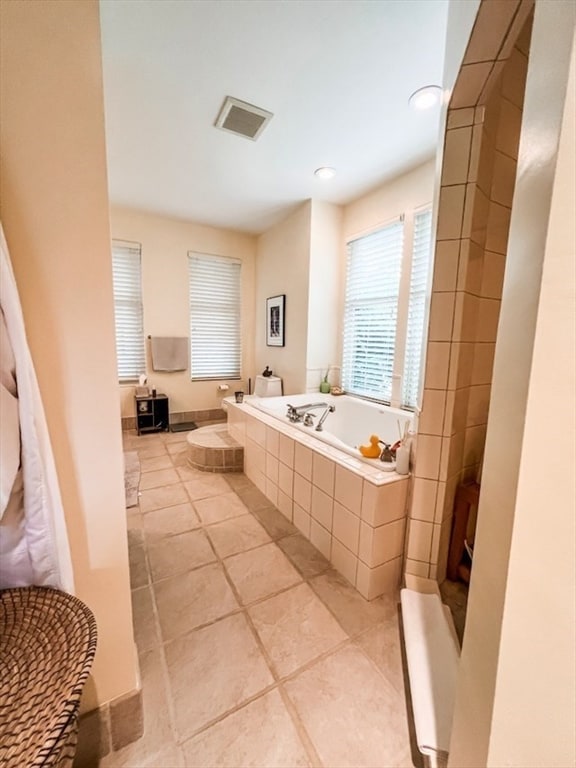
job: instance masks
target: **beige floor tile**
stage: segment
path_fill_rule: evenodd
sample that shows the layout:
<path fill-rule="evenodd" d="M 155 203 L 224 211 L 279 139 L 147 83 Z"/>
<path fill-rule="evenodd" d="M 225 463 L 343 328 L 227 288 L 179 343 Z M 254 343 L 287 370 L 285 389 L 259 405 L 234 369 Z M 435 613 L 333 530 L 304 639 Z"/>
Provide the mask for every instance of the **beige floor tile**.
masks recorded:
<path fill-rule="evenodd" d="M 157 753 L 151 756 L 143 762 L 136 764 L 130 768 L 186 768 L 186 764 L 183 751 L 181 747 L 175 744 L 171 744 Z"/>
<path fill-rule="evenodd" d="M 179 636 L 199 626 L 216 620 L 238 609 L 238 603 L 219 564 L 212 564 L 196 570 L 156 583 L 154 589 L 162 636 L 165 641 Z"/>
<path fill-rule="evenodd" d="M 215 561 L 215 556 L 205 533 L 201 530 L 183 532 L 174 536 L 162 537 L 153 543 L 149 543 L 148 552 L 151 573 L 151 577 L 153 582 L 176 575 Z"/>
<path fill-rule="evenodd" d="M 140 660 L 144 717 L 144 734 L 142 738 L 118 751 L 110 753 L 100 761 L 100 768 L 142 768 L 149 766 L 163 765 L 157 758 L 171 748 L 176 749 L 170 719 L 167 693 L 164 674 L 159 650 L 154 650 L 141 655 Z"/>
<path fill-rule="evenodd" d="M 360 650 L 352 645 L 341 649 L 303 672 L 285 686 L 320 757 L 325 766 L 360 768 L 365 766 L 395 768 L 411 765 L 409 738 L 404 708 L 395 691 Z"/>
<path fill-rule="evenodd" d="M 374 662 L 399 694 L 404 695 L 404 678 L 402 664 L 402 658 L 400 634 L 397 617 L 388 621 L 378 625 L 357 637 L 355 642 Z"/>
<path fill-rule="evenodd" d="M 302 574 L 304 578 L 310 578 L 326 571 L 330 566 L 329 562 L 305 537 L 298 533 L 298 534 L 284 538 L 278 541 L 278 545 L 284 552 L 294 565 Z"/>
<path fill-rule="evenodd" d="M 173 468 L 172 460 L 168 454 L 166 453 L 160 456 L 140 459 L 140 466 L 141 472 L 146 472 L 165 469 L 169 469 Z"/>
<path fill-rule="evenodd" d="M 180 479 L 175 469 L 173 467 L 169 469 L 161 469 L 142 473 L 140 480 L 139 488 L 142 491 L 163 486 L 173 485 L 180 482 Z"/>
<path fill-rule="evenodd" d="M 178 456 L 187 455 L 188 451 L 188 447 L 187 443 L 178 442 L 176 443 L 169 443 L 165 446 L 168 453 L 172 458 L 174 462 L 174 459 Z"/>
<path fill-rule="evenodd" d="M 170 432 L 162 433 L 162 438 L 165 444 L 172 444 L 187 443 L 187 437 L 189 433 L 185 431 L 181 431 L 179 432 Z"/>
<path fill-rule="evenodd" d="M 148 543 L 153 542 L 167 535 L 172 535 L 195 529 L 200 526 L 200 521 L 191 503 L 180 504 L 147 512 L 143 517 L 143 526 Z"/>
<path fill-rule="evenodd" d="M 250 551 L 233 556 L 224 561 L 225 567 L 240 596 L 242 602 L 246 604 L 275 593 L 297 583 L 302 580 L 300 575 L 281 551 L 275 544 L 271 543 Z"/>
<path fill-rule="evenodd" d="M 166 446 L 169 448 L 177 448 L 178 446 L 179 450 L 169 451 L 171 458 L 173 466 L 178 469 L 184 468 L 188 467 L 188 447 L 184 447 L 179 444 L 174 445 L 176 446 Z M 185 480 L 190 478 L 181 478 Z"/>
<path fill-rule="evenodd" d="M 122 443 L 124 451 L 138 450 L 138 449 L 142 448 L 142 444 L 138 437 L 137 437 L 135 433 L 133 435 L 123 432 L 122 437 Z"/>
<path fill-rule="evenodd" d="M 270 501 L 258 488 L 251 484 L 251 486 L 245 487 L 239 487 L 236 492 L 250 511 L 253 512 L 257 510 L 266 508 L 270 506 Z"/>
<path fill-rule="evenodd" d="M 186 635 L 166 645 L 165 652 L 173 698 L 177 730 L 182 740 L 187 738 L 212 721 L 241 704 L 273 683 L 273 678 L 243 615 L 235 615 Z"/>
<path fill-rule="evenodd" d="M 393 596 L 384 596 L 368 602 L 336 571 L 330 570 L 310 581 L 310 585 L 316 593 L 330 609 L 341 625 L 350 636 L 354 636 L 397 615 L 397 599 Z"/>
<path fill-rule="evenodd" d="M 183 482 L 191 500 L 194 501 L 230 492 L 230 487 L 224 478 L 217 474 L 207 473 L 203 473 L 202 475 L 190 480 Z"/>
<path fill-rule="evenodd" d="M 299 768 L 310 765 L 304 748 L 278 690 L 272 690 L 185 743 L 183 747 L 188 768 L 264 768 Z"/>
<path fill-rule="evenodd" d="M 162 442 L 158 441 L 158 442 L 146 444 L 139 443 L 135 448 L 137 449 L 139 457 L 141 461 L 149 458 L 153 458 L 167 455 L 166 448 Z"/>
<path fill-rule="evenodd" d="M 147 586 L 132 591 L 132 607 L 133 617 L 134 637 L 139 654 L 160 646 L 160 635 L 153 607 L 151 588 Z"/>
<path fill-rule="evenodd" d="M 190 502 L 189 497 L 182 483 L 148 490 L 141 491 L 140 498 L 140 510 L 145 513 L 153 510 Z"/>
<path fill-rule="evenodd" d="M 136 589 L 145 585 L 149 582 L 148 570 L 147 566 L 143 530 L 135 528 L 128 530 L 128 541 L 129 561 L 130 579 L 131 589 Z"/>
<path fill-rule="evenodd" d="M 248 510 L 235 493 L 229 492 L 217 496 L 213 496 L 209 498 L 200 499 L 194 502 L 195 507 L 203 523 L 208 524 L 220 522 L 227 519 L 247 514 Z"/>
<path fill-rule="evenodd" d="M 143 529 L 143 514 L 138 511 L 132 511 L 135 510 L 139 510 L 139 507 L 135 507 L 128 510 L 132 513 L 127 515 L 127 530 L 138 529 Z"/>
<path fill-rule="evenodd" d="M 253 511 L 254 516 L 261 524 L 273 540 L 278 540 L 282 538 L 296 533 L 297 530 L 275 506 L 269 506 L 265 508 L 259 509 Z"/>
<path fill-rule="evenodd" d="M 227 481 L 233 490 L 238 493 L 241 491 L 246 492 L 251 489 L 253 490 L 256 488 L 252 482 L 242 471 L 238 473 L 227 473 Z"/>
<path fill-rule="evenodd" d="M 258 522 L 250 515 L 244 515 L 205 528 L 218 554 L 222 558 L 248 550 L 271 541 L 270 537 Z"/>
<path fill-rule="evenodd" d="M 347 636 L 323 604 L 305 583 L 250 608 L 249 613 L 260 637 L 280 676 L 286 676 L 318 656 L 346 640 Z"/>
<path fill-rule="evenodd" d="M 183 481 L 187 481 L 209 477 L 207 473 L 192 467 L 188 464 L 187 460 L 178 464 L 177 469 L 179 475 Z M 171 457 L 174 464 L 176 458 L 184 455 L 184 451 Z"/>

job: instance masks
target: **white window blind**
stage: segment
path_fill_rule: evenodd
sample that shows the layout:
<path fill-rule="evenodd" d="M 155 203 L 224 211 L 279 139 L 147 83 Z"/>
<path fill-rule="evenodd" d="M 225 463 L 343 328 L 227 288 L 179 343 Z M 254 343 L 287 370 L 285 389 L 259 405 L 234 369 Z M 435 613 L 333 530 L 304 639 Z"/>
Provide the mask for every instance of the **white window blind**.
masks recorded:
<path fill-rule="evenodd" d="M 189 253 L 190 342 L 191 380 L 221 378 L 234 379 L 241 377 L 241 261 L 230 258 L 194 253 Z"/>
<path fill-rule="evenodd" d="M 141 248 L 139 244 L 120 241 L 112 241 L 113 283 L 118 377 L 120 382 L 136 381 L 145 370 L 145 352 L 143 328 L 143 312 L 141 288 Z"/>
<path fill-rule="evenodd" d="M 405 348 L 402 401 L 404 406 L 416 407 L 419 391 L 421 366 L 425 326 L 426 298 L 431 258 L 431 238 L 432 216 L 431 209 L 415 213 L 414 222 L 412 260 L 409 292 L 407 334 Z"/>
<path fill-rule="evenodd" d="M 403 222 L 399 220 L 375 232 L 349 242 L 346 281 L 342 374 L 344 389 L 350 393 L 389 402 L 391 397 L 395 347 L 399 290 L 403 244 Z"/>

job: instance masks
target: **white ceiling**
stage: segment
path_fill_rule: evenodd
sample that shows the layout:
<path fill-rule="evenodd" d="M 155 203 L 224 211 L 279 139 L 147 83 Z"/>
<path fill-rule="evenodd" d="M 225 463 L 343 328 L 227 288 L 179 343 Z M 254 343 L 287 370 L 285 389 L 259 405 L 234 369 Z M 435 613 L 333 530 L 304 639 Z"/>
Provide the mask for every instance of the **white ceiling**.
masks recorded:
<path fill-rule="evenodd" d="M 343 204 L 431 157 L 437 141 L 438 109 L 419 114 L 408 107 L 408 96 L 419 87 L 441 83 L 448 0 L 132 0 L 100 0 L 101 13 L 108 167 L 111 203 L 253 233 L 262 233 L 302 201 L 311 198 Z M 214 121 L 227 94 L 273 112 L 275 116 L 256 142 L 214 128 Z M 312 172 L 323 164 L 336 167 L 338 174 L 331 182 L 318 180 Z"/>

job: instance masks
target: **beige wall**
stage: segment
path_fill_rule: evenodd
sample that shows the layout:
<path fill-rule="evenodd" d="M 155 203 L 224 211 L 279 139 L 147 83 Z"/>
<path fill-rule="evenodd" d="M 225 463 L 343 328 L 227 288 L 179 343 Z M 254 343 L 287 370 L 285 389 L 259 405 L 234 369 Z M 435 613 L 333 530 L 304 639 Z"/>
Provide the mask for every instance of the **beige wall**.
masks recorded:
<path fill-rule="evenodd" d="M 98 649 L 84 704 L 88 709 L 136 688 L 136 661 L 132 633 L 120 427 L 116 375 L 98 3 L 94 0 L 77 3 L 54 0 L 48 3 L 2 2 L 1 7 L 1 168 L 1 214 L 21 298 L 28 337 L 46 413 L 64 505 L 78 597 L 92 608 L 98 625 Z"/>
<path fill-rule="evenodd" d="M 344 208 L 343 225 L 343 239 L 344 243 L 353 237 L 367 232 L 385 224 L 405 212 L 428 204 L 432 201 L 435 178 L 435 160 L 432 159 L 426 163 L 361 197 Z"/>
<path fill-rule="evenodd" d="M 330 366 L 339 367 L 339 343 L 342 317 L 341 306 L 341 290 L 343 281 L 341 256 L 342 250 L 341 230 L 343 210 L 340 206 L 313 200 L 311 215 L 311 235 L 308 312 L 307 363 L 306 388 L 318 390 L 321 379 Z M 339 378 L 335 369 L 334 375 Z"/>
<path fill-rule="evenodd" d="M 242 382 L 230 380 L 191 382 L 189 371 L 166 373 L 153 371 L 147 342 L 147 363 L 148 385 L 168 395 L 170 399 L 170 411 L 174 413 L 188 411 L 219 408 L 223 395 L 218 390 L 218 384 L 228 384 L 230 389 L 224 396 L 244 387 L 254 370 L 254 298 L 256 238 L 245 234 L 133 210 L 113 207 L 111 213 L 111 225 L 112 237 L 141 243 L 142 285 L 145 335 L 189 337 L 189 306 L 188 251 L 231 257 L 242 260 Z M 120 386 L 122 416 L 134 416 L 134 386 Z"/>
<path fill-rule="evenodd" d="M 306 384 L 306 359 L 308 324 L 310 242 L 312 202 L 307 201 L 288 217 L 258 238 L 256 280 L 256 325 L 255 374 L 261 373 L 268 364 L 275 374 L 282 377 L 285 394 L 304 392 Z M 285 347 L 266 347 L 265 328 L 266 297 L 286 294 Z"/>
<path fill-rule="evenodd" d="M 568 137 L 559 161 L 557 155 L 574 31 L 573 4 L 536 2 L 501 313 L 496 350 L 473 571 L 459 677 L 449 765 L 456 766 L 565 766 L 574 764 L 574 458 L 573 379 L 573 356 L 574 304 L 573 286 L 574 238 L 568 219 L 555 231 L 561 211 L 574 211 L 574 136 L 569 117 L 564 124 Z M 559 435 L 548 443 L 544 423 L 551 405 L 559 411 Z"/>

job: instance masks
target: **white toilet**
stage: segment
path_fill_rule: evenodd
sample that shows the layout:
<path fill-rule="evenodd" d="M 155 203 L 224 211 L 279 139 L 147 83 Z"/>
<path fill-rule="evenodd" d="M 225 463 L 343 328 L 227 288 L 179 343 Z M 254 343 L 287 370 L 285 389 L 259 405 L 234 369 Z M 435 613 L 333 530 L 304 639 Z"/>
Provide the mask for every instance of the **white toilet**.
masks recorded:
<path fill-rule="evenodd" d="M 282 396 L 282 378 L 275 376 L 266 377 L 262 375 L 256 375 L 255 384 L 254 395 L 262 397 Z"/>

